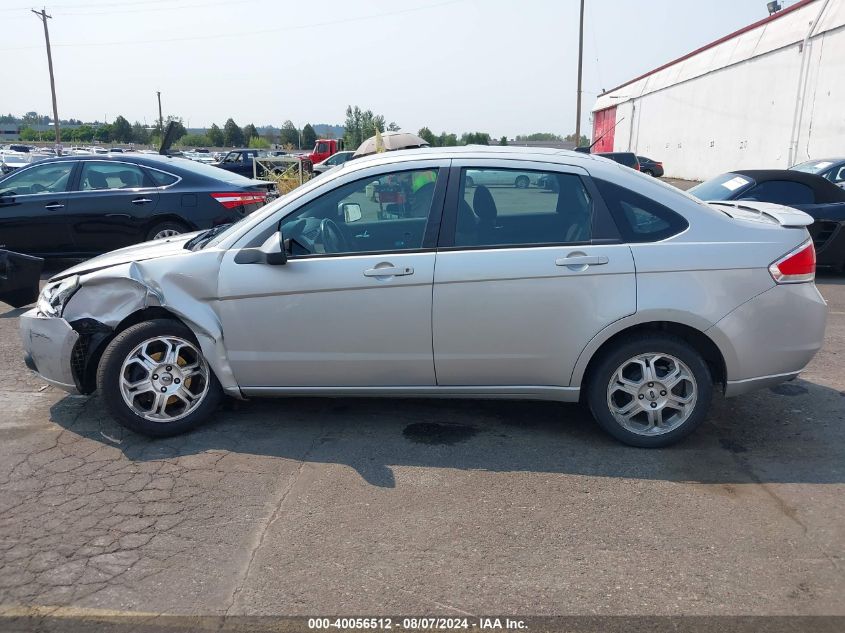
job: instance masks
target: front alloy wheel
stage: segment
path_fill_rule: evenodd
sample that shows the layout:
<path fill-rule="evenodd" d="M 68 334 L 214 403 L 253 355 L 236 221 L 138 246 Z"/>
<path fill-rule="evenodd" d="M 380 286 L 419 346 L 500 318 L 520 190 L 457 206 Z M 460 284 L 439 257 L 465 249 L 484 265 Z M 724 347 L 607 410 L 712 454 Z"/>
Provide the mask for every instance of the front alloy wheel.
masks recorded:
<path fill-rule="evenodd" d="M 222 393 L 219 383 L 201 351 L 192 331 L 180 322 L 167 319 L 157 319 L 133 325 L 116 335 L 104 351 L 98 367 L 98 385 L 107 409 L 120 424 L 138 433 L 160 437 L 174 435 L 188 430 L 208 419 L 220 401 Z"/>
<path fill-rule="evenodd" d="M 181 419 L 196 409 L 207 395 L 209 386 L 209 371 L 208 366 L 200 351 L 190 342 L 178 337 L 162 337 L 148 339 L 132 350 L 125 360 L 121 369 L 120 388 L 125 403 L 139 416 L 152 421 L 167 423 Z"/>

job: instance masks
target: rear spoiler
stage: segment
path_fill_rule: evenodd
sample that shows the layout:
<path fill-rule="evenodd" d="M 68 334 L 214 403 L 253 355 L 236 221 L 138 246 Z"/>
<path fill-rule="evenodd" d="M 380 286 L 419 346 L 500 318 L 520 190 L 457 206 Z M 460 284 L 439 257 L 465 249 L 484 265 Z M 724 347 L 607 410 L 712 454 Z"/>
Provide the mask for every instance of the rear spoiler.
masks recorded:
<path fill-rule="evenodd" d="M 707 204 L 733 218 L 774 223 L 786 228 L 797 228 L 809 226 L 814 222 L 814 218 L 805 212 L 787 206 L 764 202 L 744 201 L 712 201 Z"/>

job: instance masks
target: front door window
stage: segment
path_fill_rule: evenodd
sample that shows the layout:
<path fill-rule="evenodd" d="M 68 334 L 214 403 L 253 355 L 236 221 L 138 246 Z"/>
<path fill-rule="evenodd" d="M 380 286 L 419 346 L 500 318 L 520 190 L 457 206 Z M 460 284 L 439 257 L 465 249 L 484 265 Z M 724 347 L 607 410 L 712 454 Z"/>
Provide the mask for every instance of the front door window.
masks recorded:
<path fill-rule="evenodd" d="M 427 223 L 432 204 L 438 169 L 423 169 L 396 172 L 359 180 L 343 185 L 305 205 L 301 209 L 284 219 L 282 226 L 283 237 L 290 242 L 292 256 L 313 256 L 363 253 L 408 251 L 422 248 Z"/>

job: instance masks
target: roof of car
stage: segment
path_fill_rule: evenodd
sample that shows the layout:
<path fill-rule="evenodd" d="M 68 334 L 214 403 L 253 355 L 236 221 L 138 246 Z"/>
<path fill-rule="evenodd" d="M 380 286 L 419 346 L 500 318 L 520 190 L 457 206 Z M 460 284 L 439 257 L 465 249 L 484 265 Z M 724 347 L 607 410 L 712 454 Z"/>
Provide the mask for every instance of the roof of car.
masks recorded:
<path fill-rule="evenodd" d="M 801 183 L 813 189 L 817 203 L 838 202 L 845 202 L 845 191 L 821 176 L 800 171 L 787 169 L 766 169 L 762 170 L 736 170 L 729 172 L 749 177 L 758 183 L 775 180 L 789 181 Z"/>

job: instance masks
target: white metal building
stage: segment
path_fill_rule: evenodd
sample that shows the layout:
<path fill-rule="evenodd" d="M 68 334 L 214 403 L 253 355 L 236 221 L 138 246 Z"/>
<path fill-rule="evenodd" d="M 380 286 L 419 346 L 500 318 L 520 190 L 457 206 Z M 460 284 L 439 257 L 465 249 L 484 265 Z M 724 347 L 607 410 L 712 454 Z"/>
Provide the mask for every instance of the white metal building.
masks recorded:
<path fill-rule="evenodd" d="M 592 151 L 631 151 L 663 162 L 667 176 L 702 180 L 736 168 L 782 168 L 813 158 L 845 156 L 845 0 L 802 0 L 789 7 L 600 95 L 593 109 L 593 140 L 603 136 Z"/>

